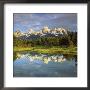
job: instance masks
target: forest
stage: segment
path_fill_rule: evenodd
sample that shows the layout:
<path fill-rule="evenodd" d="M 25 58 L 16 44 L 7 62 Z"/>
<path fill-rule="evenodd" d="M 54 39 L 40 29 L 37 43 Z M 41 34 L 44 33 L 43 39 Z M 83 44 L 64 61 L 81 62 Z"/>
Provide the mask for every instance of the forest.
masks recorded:
<path fill-rule="evenodd" d="M 59 52 L 64 51 L 64 53 L 72 53 L 76 54 L 77 50 L 76 52 L 77 48 L 77 32 L 68 32 L 68 34 L 66 35 L 64 35 L 60 37 L 43 37 L 33 40 L 25 40 L 19 39 L 14 36 L 13 39 L 13 41 L 14 51 L 18 51 L 27 50 L 36 51 L 44 53 L 50 53 L 51 51 L 55 53 Z"/>
<path fill-rule="evenodd" d="M 19 39 L 14 36 L 13 39 L 13 45 L 19 47 L 33 47 L 38 45 L 39 47 L 39 45 L 42 46 L 49 46 L 47 47 L 55 46 L 59 46 L 64 47 L 62 46 L 66 47 L 73 46 L 77 46 L 77 32 L 68 32 L 68 35 L 64 35 L 60 37 L 42 37 L 38 39 L 32 40 L 23 40 Z"/>

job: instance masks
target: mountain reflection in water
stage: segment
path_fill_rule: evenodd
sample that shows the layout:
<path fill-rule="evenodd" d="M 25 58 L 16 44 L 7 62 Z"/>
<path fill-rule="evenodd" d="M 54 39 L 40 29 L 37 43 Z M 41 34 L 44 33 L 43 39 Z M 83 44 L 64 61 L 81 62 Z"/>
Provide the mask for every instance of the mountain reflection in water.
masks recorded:
<path fill-rule="evenodd" d="M 51 55 L 47 54 L 39 54 L 34 52 L 30 53 L 32 52 L 14 52 L 14 76 L 19 76 L 20 78 L 20 75 L 26 77 L 24 76 L 28 77 L 26 76 L 33 76 L 31 77 L 36 76 L 37 78 L 37 76 L 41 77 L 46 76 L 46 77 L 51 75 L 50 74 L 50 71 L 53 75 L 50 76 L 54 76 L 55 77 L 55 72 L 56 72 L 59 74 L 57 75 L 56 76 L 66 76 L 71 77 L 69 76 L 74 77 L 78 76 L 77 75 L 77 56 L 75 55 L 68 55 L 58 54 L 54 55 L 56 54 Z M 37 68 L 36 67 L 37 65 L 41 65 L 39 69 L 39 67 Z M 30 74 L 30 75 L 27 73 L 32 73 L 33 71 L 33 75 Z M 43 71 L 43 74 L 42 71 L 43 70 L 46 70 L 45 72 Z M 23 65 L 26 66 L 24 69 Z M 26 70 L 27 70 L 27 72 L 23 71 Z M 49 69 L 52 68 L 54 70 Z M 36 68 L 37 69 L 37 70 L 35 73 Z M 70 73 L 71 75 L 68 74 Z M 50 68 L 48 68 L 49 66 Z M 37 73 L 38 70 L 38 74 Z M 60 63 L 62 64 L 59 64 Z M 47 66 L 48 64 L 48 67 Z M 72 71 L 69 71 L 70 70 Z M 59 75 L 60 74 L 62 75 Z"/>

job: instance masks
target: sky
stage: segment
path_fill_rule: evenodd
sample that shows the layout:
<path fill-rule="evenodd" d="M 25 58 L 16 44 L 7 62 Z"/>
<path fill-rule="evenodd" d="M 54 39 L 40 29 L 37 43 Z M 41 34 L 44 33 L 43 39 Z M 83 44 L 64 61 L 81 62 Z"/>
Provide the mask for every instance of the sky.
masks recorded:
<path fill-rule="evenodd" d="M 62 28 L 69 29 L 71 31 L 77 31 L 77 13 L 32 13 L 34 14 L 30 13 L 14 13 L 13 18 L 14 22 L 13 20 L 14 24 L 14 31 L 19 30 L 22 32 L 28 32 L 28 30 L 33 29 L 34 31 L 38 31 L 43 30 L 41 29 L 45 26 L 49 26 L 47 27 L 51 29 L 57 28 L 64 27 Z"/>

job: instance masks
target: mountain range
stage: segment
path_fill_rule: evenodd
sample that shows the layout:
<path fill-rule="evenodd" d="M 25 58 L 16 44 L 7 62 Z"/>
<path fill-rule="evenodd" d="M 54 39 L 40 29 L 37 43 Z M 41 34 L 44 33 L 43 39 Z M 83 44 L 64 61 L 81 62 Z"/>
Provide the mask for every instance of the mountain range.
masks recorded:
<path fill-rule="evenodd" d="M 31 29 L 27 31 L 29 32 L 22 33 L 20 30 L 16 30 L 14 33 L 14 36 L 20 39 L 28 40 L 33 39 L 31 40 L 36 39 L 42 37 L 57 37 L 65 35 L 67 35 L 68 30 L 67 30 L 63 28 L 58 28 L 50 29 L 46 26 L 42 28 L 43 29 L 37 32 Z"/>

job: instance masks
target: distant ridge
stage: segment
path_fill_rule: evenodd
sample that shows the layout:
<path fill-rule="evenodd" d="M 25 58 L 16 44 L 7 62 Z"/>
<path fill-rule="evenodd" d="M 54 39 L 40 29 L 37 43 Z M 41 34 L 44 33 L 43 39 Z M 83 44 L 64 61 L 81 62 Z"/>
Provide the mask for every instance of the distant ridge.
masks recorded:
<path fill-rule="evenodd" d="M 22 33 L 20 30 L 16 30 L 14 33 L 14 36 L 17 37 L 25 39 L 28 39 L 33 38 L 31 39 L 35 38 L 38 38 L 44 36 L 48 37 L 51 36 L 59 36 L 66 35 L 68 30 L 64 29 L 65 28 L 60 28 L 50 29 L 46 26 L 42 28 L 42 30 L 37 32 L 31 29 L 27 31 L 29 32 Z"/>

